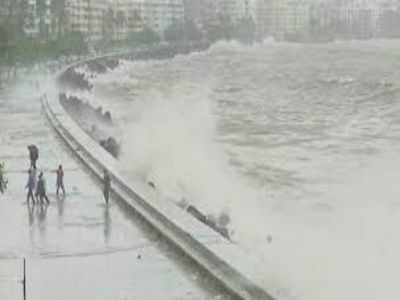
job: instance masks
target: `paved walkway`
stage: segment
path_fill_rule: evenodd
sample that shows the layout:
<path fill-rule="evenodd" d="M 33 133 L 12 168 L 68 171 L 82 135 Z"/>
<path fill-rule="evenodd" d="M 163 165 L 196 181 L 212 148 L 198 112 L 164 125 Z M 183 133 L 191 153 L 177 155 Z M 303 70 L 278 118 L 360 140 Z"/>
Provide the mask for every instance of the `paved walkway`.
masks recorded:
<path fill-rule="evenodd" d="M 53 133 L 40 111 L 40 104 L 29 85 L 21 85 L 16 89 L 0 92 L 0 161 L 5 161 L 9 186 L 7 192 L 0 197 L 0 299 L 22 299 L 22 286 L 16 280 L 22 276 L 22 264 L 21 257 L 27 257 L 27 291 L 29 300 L 110 299 L 114 300 L 123 299 L 228 299 L 199 273 L 180 258 L 164 243 L 159 241 L 156 234 L 137 221 L 134 217 L 126 215 L 117 204 L 112 204 L 110 208 L 106 208 L 102 197 L 101 188 L 95 180 L 88 175 Z M 51 203 L 49 207 L 27 206 L 25 186 L 29 166 L 27 144 L 36 144 L 40 149 L 38 165 L 45 173 Z M 65 199 L 55 197 L 55 170 L 60 163 L 64 165 L 67 195 Z"/>

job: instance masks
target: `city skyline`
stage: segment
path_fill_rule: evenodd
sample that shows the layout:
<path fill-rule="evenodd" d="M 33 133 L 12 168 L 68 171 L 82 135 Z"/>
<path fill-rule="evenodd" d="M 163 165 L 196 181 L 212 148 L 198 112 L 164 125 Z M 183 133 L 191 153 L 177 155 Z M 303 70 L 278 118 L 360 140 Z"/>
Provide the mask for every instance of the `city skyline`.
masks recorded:
<path fill-rule="evenodd" d="M 165 39 L 165 32 L 170 30 L 169 36 L 178 38 L 180 27 L 187 26 L 190 21 L 198 32 L 197 36 L 211 35 L 218 39 L 223 38 L 228 39 L 235 35 L 231 32 L 241 31 L 240 35 L 248 35 L 250 40 L 272 37 L 278 40 L 330 40 L 336 38 L 363 38 L 399 36 L 400 17 L 399 0 L 354 0 L 350 1 L 332 0 L 221 0 L 214 1 L 204 0 L 55 0 L 20 0 L 16 2 L 4 0 L 0 3 L 0 23 L 8 22 L 20 27 L 19 31 L 29 37 L 36 37 L 48 39 L 54 39 L 67 32 L 80 32 L 90 43 L 106 39 L 121 41 L 127 39 L 134 33 L 147 28 L 155 32 L 161 39 Z M 254 23 L 253 30 L 251 25 L 246 19 Z M 240 27 L 247 27 L 244 32 Z M 176 34 L 170 32 L 175 30 Z"/>

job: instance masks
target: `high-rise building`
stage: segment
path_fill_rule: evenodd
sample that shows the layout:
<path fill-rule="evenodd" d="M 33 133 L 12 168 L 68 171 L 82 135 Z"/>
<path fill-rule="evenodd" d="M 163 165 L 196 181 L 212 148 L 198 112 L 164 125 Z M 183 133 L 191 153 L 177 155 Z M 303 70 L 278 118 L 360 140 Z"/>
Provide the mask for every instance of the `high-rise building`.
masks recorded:
<path fill-rule="evenodd" d="M 19 1 L 15 0 L 0 0 L 0 24 L 11 21 L 12 18 L 15 22 L 15 20 L 18 15 L 19 11 L 18 10 L 19 5 Z"/>
<path fill-rule="evenodd" d="M 95 41 L 99 40 L 103 38 L 104 28 L 104 15 L 106 11 L 110 4 L 109 4 L 108 0 L 90 0 L 89 3 L 88 22 L 88 26 L 89 40 Z"/>
<path fill-rule="evenodd" d="M 66 17 L 67 31 L 74 32 L 79 32 L 83 34 L 85 38 L 89 41 L 95 41 L 101 39 L 103 36 L 104 23 L 103 25 L 104 15 L 106 11 L 109 6 L 109 2 L 106 0 L 67 0 L 66 5 Z"/>
<path fill-rule="evenodd" d="M 67 27 L 66 31 L 71 32 L 81 32 L 84 36 L 89 37 L 89 20 L 90 0 L 67 0 L 66 5 L 66 23 Z"/>
<path fill-rule="evenodd" d="M 338 36 L 343 38 L 358 38 L 363 39 L 370 38 L 377 35 L 379 12 L 377 3 L 366 0 L 350 0 L 346 1 L 338 1 L 336 7 L 336 14 L 334 22 L 335 24 L 335 31 Z"/>
<path fill-rule="evenodd" d="M 377 19 L 377 34 L 379 37 L 392 38 L 400 38 L 400 1 L 396 0 L 387 0 L 380 3 Z"/>
<path fill-rule="evenodd" d="M 253 16 L 256 26 L 256 34 L 258 39 L 262 39 L 272 34 L 273 11 L 273 0 L 256 0 L 253 7 Z"/>
<path fill-rule="evenodd" d="M 194 22 L 200 30 L 204 31 L 210 26 L 214 26 L 217 22 L 217 2 L 214 0 L 184 0 L 184 8 L 185 20 L 188 21 Z"/>
<path fill-rule="evenodd" d="M 2 0 L 0 3 L 0 24 L 5 23 L 9 26 L 13 27 L 17 34 L 35 38 L 42 38 L 44 39 L 49 37 L 51 33 L 51 15 L 50 8 L 51 0 L 45 0 L 41 1 L 35 0 Z"/>
<path fill-rule="evenodd" d="M 162 36 L 167 28 L 173 23 L 177 23 L 184 24 L 184 6 L 182 0 L 144 0 L 142 12 L 143 12 L 143 19 L 144 25 L 149 27 L 160 34 Z"/>
<path fill-rule="evenodd" d="M 114 16 L 114 40 L 126 40 L 131 32 L 137 32 L 143 29 L 143 19 L 142 15 L 143 9 L 143 0 L 114 0 L 111 8 L 113 12 Z"/>
<path fill-rule="evenodd" d="M 67 12 L 67 24 L 68 31 L 76 31 L 80 32 L 89 40 L 95 41 L 100 39 L 105 36 L 114 40 L 124 40 L 128 38 L 130 32 L 141 31 L 145 25 L 157 32 L 162 36 L 164 32 L 169 26 L 175 22 L 184 24 L 184 8 L 182 0 L 115 0 L 111 1 L 103 0 L 67 0 L 66 10 Z"/>
<path fill-rule="evenodd" d="M 39 37 L 46 39 L 50 38 L 52 33 L 51 30 L 52 29 L 51 22 L 52 21 L 50 8 L 51 4 L 51 0 L 45 0 L 41 1 L 33 0 L 26 0 L 25 5 L 23 8 L 26 11 L 19 11 L 19 14 L 24 14 L 24 32 L 27 36 L 35 38 Z M 21 10 L 23 6 L 19 6 L 20 10 Z"/>
<path fill-rule="evenodd" d="M 4 23 L 8 16 L 9 12 L 10 0 L 2 0 L 4 1 L 0 2 L 0 24 Z"/>
<path fill-rule="evenodd" d="M 310 21 L 310 2 L 306 0 L 274 0 L 272 4 L 272 16 L 270 25 L 271 27 L 271 33 L 275 38 L 279 40 L 286 39 L 300 39 L 308 33 Z"/>
<path fill-rule="evenodd" d="M 230 20 L 231 23 L 235 24 L 241 19 L 250 15 L 250 10 L 251 4 L 250 0 L 215 0 L 216 2 L 216 7 L 217 15 L 224 17 Z"/>

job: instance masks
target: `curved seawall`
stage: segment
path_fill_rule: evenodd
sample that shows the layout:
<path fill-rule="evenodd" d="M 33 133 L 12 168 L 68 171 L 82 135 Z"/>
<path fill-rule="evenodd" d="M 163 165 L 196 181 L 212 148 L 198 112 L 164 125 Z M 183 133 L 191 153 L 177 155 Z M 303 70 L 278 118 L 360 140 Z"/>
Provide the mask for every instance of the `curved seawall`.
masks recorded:
<path fill-rule="evenodd" d="M 186 255 L 193 262 L 206 272 L 233 295 L 239 299 L 262 299 L 273 300 L 272 296 L 260 287 L 262 278 L 257 277 L 257 266 L 250 263 L 242 249 L 222 237 L 217 233 L 172 203 L 148 197 L 144 191 L 139 192 L 140 188 L 132 185 L 121 175 L 119 162 L 115 159 L 101 147 L 77 125 L 73 119 L 68 115 L 58 100 L 58 95 L 54 95 L 42 98 L 44 111 L 53 128 L 66 144 L 86 167 L 101 181 L 103 170 L 107 169 L 111 175 L 113 193 L 126 204 L 127 209 L 133 210 L 137 213 L 158 232 L 174 246 Z M 143 57 L 145 51 L 132 54 L 123 54 L 122 57 L 133 59 Z M 84 61 L 65 68 L 61 74 L 70 69 L 88 61 Z M 111 55 L 115 58 L 119 55 Z"/>

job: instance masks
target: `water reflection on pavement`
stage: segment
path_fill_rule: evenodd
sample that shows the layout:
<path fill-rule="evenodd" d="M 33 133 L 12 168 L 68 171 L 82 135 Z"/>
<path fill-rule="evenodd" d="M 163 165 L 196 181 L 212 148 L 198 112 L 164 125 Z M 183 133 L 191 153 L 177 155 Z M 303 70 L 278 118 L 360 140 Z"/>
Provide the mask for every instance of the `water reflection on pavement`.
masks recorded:
<path fill-rule="evenodd" d="M 21 86 L 18 90 L 0 93 L 0 161 L 5 161 L 9 183 L 8 191 L 0 197 L 0 281 L 0 299 L 21 299 L 21 288 L 16 278 L 21 277 L 20 257 L 27 257 L 27 287 L 29 299 L 51 300 L 72 299 L 211 299 L 215 297 L 230 298 L 221 294 L 220 290 L 208 282 L 204 281 L 196 269 L 180 261 L 176 255 L 138 220 L 126 213 L 113 201 L 109 207 L 104 204 L 100 186 L 84 171 L 50 129 L 40 110 L 40 105 L 37 99 L 27 97 L 29 86 Z M 29 162 L 26 148 L 27 144 L 36 144 L 40 149 L 38 170 L 43 171 L 46 179 L 50 205 L 27 204 L 25 187 Z M 65 167 L 65 177 L 66 197 L 57 197 L 55 193 L 56 167 L 61 163 Z M 3 275 L 7 278 L 12 277 L 12 281 L 2 281 Z"/>

